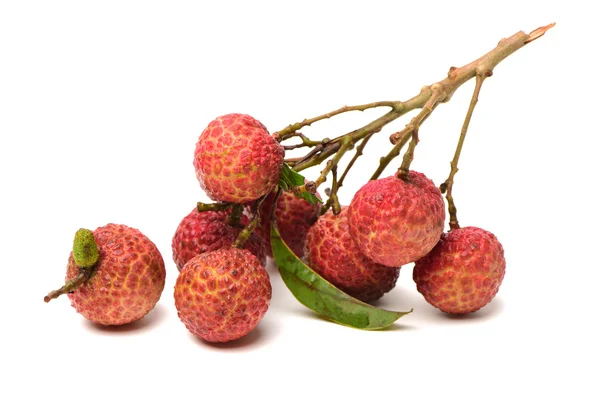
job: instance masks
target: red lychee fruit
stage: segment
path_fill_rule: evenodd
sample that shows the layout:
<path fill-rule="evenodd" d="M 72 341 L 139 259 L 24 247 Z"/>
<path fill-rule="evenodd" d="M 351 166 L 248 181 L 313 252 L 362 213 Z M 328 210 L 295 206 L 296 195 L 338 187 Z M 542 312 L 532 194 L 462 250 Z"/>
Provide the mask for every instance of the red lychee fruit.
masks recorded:
<path fill-rule="evenodd" d="M 209 342 L 225 342 L 237 339 L 246 335 L 256 327 L 268 309 L 272 291 L 268 273 L 255 256 L 247 250 L 234 248 L 223 248 L 218 250 L 202 254 L 191 259 L 182 270 L 176 281 L 174 296 L 179 318 L 191 333 Z"/>
<path fill-rule="evenodd" d="M 369 181 L 355 195 L 348 209 L 348 218 L 351 235 L 362 252 L 373 261 L 391 267 L 397 267 L 417 260 L 426 255 L 437 243 L 443 231 L 445 216 L 445 206 L 440 190 L 422 173 L 411 171 L 405 180 L 394 175 L 383 179 Z"/>
<path fill-rule="evenodd" d="M 321 216 L 309 230 L 306 240 L 306 248 L 305 252 L 308 266 L 332 284 L 353 297 L 365 302 L 373 301 L 381 297 L 395 286 L 401 268 L 392 268 L 374 263 L 362 253 L 352 239 L 349 230 L 347 219 L 347 207 L 343 207 L 341 213 L 336 216 L 331 210 Z"/>
<path fill-rule="evenodd" d="M 97 246 L 99 255 L 96 263 L 91 267 L 90 276 L 85 282 L 68 294 L 73 307 L 87 319 L 102 325 L 120 325 L 129 323 L 140 319 L 153 309 L 160 297 L 164 287 L 166 274 L 163 258 L 154 243 L 138 230 L 124 225 L 109 224 L 92 231 Z M 66 282 L 81 274 L 81 266 L 76 263 L 73 252 L 71 252 L 67 267 Z"/>
<path fill-rule="evenodd" d="M 212 121 L 200 136 L 195 148 L 194 159 L 194 165 L 197 177 L 202 187 L 211 199 L 219 201 L 238 203 L 246 203 L 257 199 L 273 190 L 278 181 L 284 158 L 284 149 L 269 133 L 263 124 L 250 116 L 242 114 L 227 114 Z"/>
<path fill-rule="evenodd" d="M 279 232 L 282 238 L 290 248 L 299 258 L 303 258 L 305 241 L 307 233 L 311 225 L 316 221 L 321 204 L 318 203 L 314 205 L 307 201 L 296 196 L 292 192 L 284 191 L 280 195 L 275 212 L 275 216 Z M 267 244 L 266 248 L 268 256 L 273 257 L 272 250 L 270 243 L 270 235 L 271 221 L 270 217 L 273 207 L 276 193 L 274 191 L 264 200 L 260 208 L 261 222 L 258 232 L 263 239 Z"/>
<path fill-rule="evenodd" d="M 490 302 L 497 293 L 505 274 L 505 261 L 503 248 L 496 236 L 485 230 L 475 227 L 466 227 L 452 230 L 442 235 L 440 241 L 430 253 L 416 262 L 413 272 L 413 278 L 419 291 L 429 303 L 445 312 L 453 314 L 463 314 L 476 311 Z"/>
<path fill-rule="evenodd" d="M 227 224 L 227 219 L 230 213 L 229 211 L 208 211 L 198 212 L 195 207 L 180 223 L 177 228 L 172 240 L 172 244 L 173 260 L 180 271 L 186 263 L 192 258 L 197 255 L 223 248 L 231 247 L 241 231 L 241 227 L 234 227 Z M 253 233 L 244 244 L 244 247 L 254 254 L 262 265 L 266 266 L 266 244 L 260 236 Z M 241 222 L 244 223 L 244 218 L 248 219 L 244 215 Z"/>

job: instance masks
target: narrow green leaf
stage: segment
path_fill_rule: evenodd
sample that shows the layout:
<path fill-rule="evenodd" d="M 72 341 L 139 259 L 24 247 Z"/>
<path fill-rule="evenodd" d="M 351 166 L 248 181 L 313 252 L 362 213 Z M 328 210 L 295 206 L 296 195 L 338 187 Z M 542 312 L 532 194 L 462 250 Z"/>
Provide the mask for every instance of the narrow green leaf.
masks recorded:
<path fill-rule="evenodd" d="M 288 164 L 283 163 L 278 184 L 279 187 L 286 191 L 290 190 L 292 187 L 296 187 L 303 186 L 305 182 L 305 178 L 300 174 L 290 168 Z M 323 202 L 314 193 L 306 192 L 294 193 L 297 197 L 304 199 L 314 205 L 318 202 Z"/>
<path fill-rule="evenodd" d="M 289 190 L 289 186 L 287 182 L 280 178 L 278 182 L 278 186 L 282 188 L 284 190 Z"/>
<path fill-rule="evenodd" d="M 284 163 L 283 164 L 281 172 L 281 177 L 288 183 L 292 186 L 300 186 L 304 185 L 305 179 L 302 175 L 290 168 L 288 164 Z"/>
<path fill-rule="evenodd" d="M 322 203 L 322 200 L 318 198 L 315 194 L 308 192 L 304 191 L 306 192 L 301 192 L 299 197 L 309 202 L 310 204 L 315 205 L 318 203 Z"/>
<path fill-rule="evenodd" d="M 281 238 L 275 223 L 271 223 L 271 242 L 274 258 L 284 282 L 299 302 L 326 318 L 339 324 L 366 330 L 374 330 L 388 327 L 401 317 L 412 312 L 412 308 L 409 312 L 397 312 L 380 309 L 360 301 L 348 295 L 331 284 L 321 277 L 300 260 L 289 248 Z"/>

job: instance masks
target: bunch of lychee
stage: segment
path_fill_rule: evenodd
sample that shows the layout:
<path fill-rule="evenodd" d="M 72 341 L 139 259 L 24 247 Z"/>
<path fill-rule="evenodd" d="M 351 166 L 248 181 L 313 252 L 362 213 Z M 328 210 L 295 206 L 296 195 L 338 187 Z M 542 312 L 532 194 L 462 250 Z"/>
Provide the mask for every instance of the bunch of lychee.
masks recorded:
<path fill-rule="evenodd" d="M 201 134 L 195 148 L 193 165 L 200 184 L 214 204 L 204 208 L 195 208 L 181 220 L 172 240 L 173 259 L 180 273 L 176 282 L 174 296 L 179 318 L 192 333 L 207 341 L 224 342 L 243 337 L 256 327 L 267 311 L 271 298 L 270 278 L 265 267 L 267 255 L 272 256 L 270 243 L 271 221 L 275 221 L 282 238 L 297 257 L 304 259 L 308 266 L 336 287 L 363 302 L 373 302 L 394 288 L 402 266 L 415 262 L 413 277 L 418 289 L 429 303 L 448 313 L 461 314 L 475 311 L 486 305 L 496 294 L 504 276 L 505 264 L 502 247 L 494 235 L 482 229 L 470 227 L 443 233 L 446 215 L 444 200 L 438 187 L 422 173 L 413 171 L 367 182 L 354 196 L 349 205 L 320 214 L 321 204 L 307 201 L 288 188 L 276 196 L 284 161 L 284 149 L 260 122 L 248 115 L 228 114 L 213 120 Z M 93 231 L 78 232 L 68 264 L 66 286 L 47 295 L 46 301 L 68 292 L 73 307 L 87 318 L 100 324 L 117 325 L 139 320 L 154 307 L 162 292 L 165 280 L 164 262 L 155 245 L 139 231 L 123 225 L 110 224 Z"/>

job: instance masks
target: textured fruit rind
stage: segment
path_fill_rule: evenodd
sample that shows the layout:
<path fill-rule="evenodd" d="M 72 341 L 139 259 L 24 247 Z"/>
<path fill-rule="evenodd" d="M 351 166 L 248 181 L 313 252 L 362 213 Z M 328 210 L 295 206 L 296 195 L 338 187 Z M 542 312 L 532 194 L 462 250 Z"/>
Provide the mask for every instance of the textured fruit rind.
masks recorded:
<path fill-rule="evenodd" d="M 174 295 L 178 316 L 191 333 L 209 342 L 225 342 L 237 339 L 246 335 L 256 327 L 268 309 L 272 291 L 269 276 L 266 270 L 250 252 L 244 249 L 228 248 L 202 254 L 191 259 L 185 266 L 177 278 Z"/>
<path fill-rule="evenodd" d="M 172 244 L 173 260 L 180 271 L 186 263 L 192 258 L 197 255 L 222 248 L 231 247 L 241 231 L 240 228 L 229 226 L 226 222 L 229 212 L 227 211 L 210 211 L 198 212 L 195 207 L 187 216 L 183 218 L 177 228 L 172 240 Z M 266 251 L 267 245 L 262 238 L 253 233 L 244 244 L 244 247 L 257 257 L 260 263 L 264 266 L 266 265 Z"/>
<path fill-rule="evenodd" d="M 351 296 L 365 302 L 377 300 L 394 287 L 399 275 L 400 268 L 392 268 L 375 263 L 362 254 L 352 239 L 349 230 L 347 222 L 347 207 L 343 207 L 341 213 L 336 216 L 330 210 L 318 219 L 308 232 L 305 251 L 307 263 L 312 269 L 332 284 Z"/>
<path fill-rule="evenodd" d="M 434 249 L 426 256 L 416 262 L 413 272 L 413 279 L 417 285 L 417 289 L 429 303 L 443 311 L 454 314 L 462 314 L 476 311 L 490 302 L 497 293 L 504 277 L 506 265 L 503 248 L 496 236 L 489 232 L 477 227 L 467 227 L 453 230 L 444 234 Z"/>
<path fill-rule="evenodd" d="M 154 243 L 138 230 L 124 225 L 110 224 L 98 228 L 93 232 L 99 251 L 99 258 L 90 279 L 73 292 L 68 294 L 73 307 L 88 320 L 104 325 L 120 325 L 139 320 L 152 310 L 159 299 L 164 288 L 166 272 L 163 258 Z M 71 253 L 68 262 L 66 281 L 78 276 L 79 270 Z"/>
<path fill-rule="evenodd" d="M 275 213 L 278 229 L 282 238 L 294 253 L 300 258 L 304 256 L 304 248 L 306 236 L 309 229 L 316 220 L 321 204 L 318 203 L 314 205 L 307 201 L 296 196 L 292 192 L 283 191 L 280 195 Z M 268 256 L 273 257 L 270 241 L 271 220 L 270 217 L 276 193 L 273 192 L 264 200 L 260 208 L 261 222 L 258 232 L 263 239 L 267 243 L 266 250 Z"/>
<path fill-rule="evenodd" d="M 397 267 L 417 260 L 424 256 L 436 245 L 443 231 L 445 216 L 445 207 L 441 193 L 431 180 L 421 173 L 411 170 L 407 182 L 395 176 L 369 181 L 356 193 L 348 208 L 348 218 L 351 235 L 362 252 L 373 261 L 391 267 Z"/>
<path fill-rule="evenodd" d="M 270 136 L 264 125 L 257 120 L 248 115 L 240 114 L 229 114 L 219 117 L 212 121 L 202 133 L 197 142 L 194 155 L 194 165 L 197 177 L 201 186 L 210 198 L 214 200 L 238 203 L 245 203 L 255 200 L 268 193 L 274 188 L 278 181 L 283 162 L 284 152 L 283 147 Z"/>

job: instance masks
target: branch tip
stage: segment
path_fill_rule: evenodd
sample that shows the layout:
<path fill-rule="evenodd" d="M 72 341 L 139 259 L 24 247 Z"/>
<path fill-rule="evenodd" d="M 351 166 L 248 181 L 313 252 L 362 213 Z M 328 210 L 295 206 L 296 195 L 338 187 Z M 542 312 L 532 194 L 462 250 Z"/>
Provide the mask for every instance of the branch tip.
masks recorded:
<path fill-rule="evenodd" d="M 529 33 L 529 39 L 528 39 L 523 43 L 527 44 L 541 37 L 550 29 L 556 25 L 556 23 L 554 22 L 550 24 L 545 26 L 543 26 L 538 28 Z"/>

